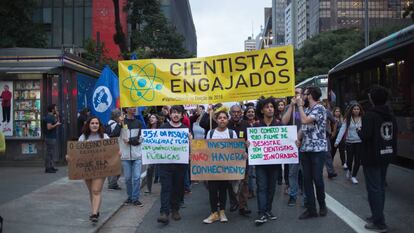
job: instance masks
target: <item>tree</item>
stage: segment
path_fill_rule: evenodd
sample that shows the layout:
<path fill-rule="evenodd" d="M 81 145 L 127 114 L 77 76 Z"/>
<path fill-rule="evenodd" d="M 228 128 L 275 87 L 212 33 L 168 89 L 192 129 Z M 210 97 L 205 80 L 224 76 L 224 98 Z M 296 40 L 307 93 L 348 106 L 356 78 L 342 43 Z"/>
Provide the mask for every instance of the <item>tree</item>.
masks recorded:
<path fill-rule="evenodd" d="M 118 45 L 120 49 L 121 55 L 124 59 L 128 59 L 128 55 L 129 51 L 128 50 L 126 37 L 124 32 L 123 31 L 123 30 L 120 18 L 120 13 L 119 0 L 113 0 L 115 17 L 115 26 L 116 32 L 114 36 L 114 42 Z M 126 10 L 128 9 L 124 9 L 122 10 Z"/>
<path fill-rule="evenodd" d="M 35 5 L 33 0 L 14 0 L 12 1 L 0 1 L 0 20 L 1 24 L 0 31 L 0 47 L 46 47 L 46 36 L 41 24 L 34 23 L 32 18 Z"/>
<path fill-rule="evenodd" d="M 414 2 L 408 1 L 406 5 L 404 6 L 404 10 L 403 17 L 406 18 L 409 14 L 411 18 L 414 23 Z"/>
<path fill-rule="evenodd" d="M 128 57 L 129 53 L 133 52 L 137 52 L 139 58 L 180 58 L 190 56 L 183 46 L 184 38 L 183 36 L 176 32 L 175 28 L 169 23 L 164 15 L 161 11 L 159 1 L 149 0 L 128 0 L 127 6 L 123 9 L 129 12 L 128 20 L 131 26 L 130 50 L 129 51 L 122 48 L 123 44 L 126 44 L 126 40 L 121 29 L 119 21 L 119 13 L 116 12 L 119 8 L 115 10 L 116 22 L 117 33 L 115 37 L 115 42 L 119 45 L 122 53 Z M 118 0 L 113 0 L 114 4 L 117 4 Z"/>
<path fill-rule="evenodd" d="M 337 64 L 357 51 L 363 48 L 363 38 L 361 32 L 354 28 L 350 29 L 342 29 L 322 33 L 306 41 L 303 47 L 295 52 L 296 82 L 299 82 L 307 78 L 317 75 L 326 73 Z"/>
<path fill-rule="evenodd" d="M 107 54 L 108 50 L 105 48 L 105 44 L 101 42 L 98 46 L 96 41 L 92 39 L 88 39 L 85 41 L 85 45 L 84 47 L 85 51 L 86 52 L 82 53 L 82 58 L 83 58 L 90 61 L 95 64 L 102 67 L 105 65 L 109 65 L 114 72 L 117 70 L 117 61 L 115 61 L 111 58 L 107 56 Z"/>

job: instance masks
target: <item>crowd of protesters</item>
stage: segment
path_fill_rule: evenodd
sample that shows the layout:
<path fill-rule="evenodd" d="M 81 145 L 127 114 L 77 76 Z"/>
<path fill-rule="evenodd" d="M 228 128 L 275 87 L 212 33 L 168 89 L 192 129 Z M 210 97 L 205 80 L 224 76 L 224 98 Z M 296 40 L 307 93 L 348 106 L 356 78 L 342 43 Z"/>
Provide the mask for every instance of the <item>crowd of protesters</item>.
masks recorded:
<path fill-rule="evenodd" d="M 372 215 L 368 219 L 367 229 L 383 232 L 387 229 L 383 213 L 385 197 L 384 199 L 385 174 L 390 158 L 383 154 L 396 154 L 396 125 L 394 117 L 390 114 L 385 105 L 388 95 L 383 87 L 375 87 L 371 89 L 369 97 L 374 109 L 365 113 L 361 105 L 356 102 L 351 103 L 344 112 L 338 107 L 332 107 L 332 103 L 320 100 L 321 91 L 318 87 L 295 88 L 295 96 L 288 99 L 261 98 L 254 103 L 235 104 L 228 109 L 221 104 L 205 106 L 201 105 L 187 112 L 183 106 L 164 106 L 158 112 L 156 108 L 144 116 L 147 122 L 143 125 L 136 117 L 135 108 L 117 109 L 113 111 L 111 119 L 107 124 L 109 131 L 105 130 L 106 134 L 101 132 L 102 124 L 97 118 L 89 117 L 86 109 L 81 115 L 78 128 L 84 127 L 79 140 L 84 141 L 110 137 L 119 137 L 120 151 L 127 196 L 125 204 L 130 205 L 143 206 L 140 200 L 140 187 L 142 160 L 140 149 L 142 140 L 141 131 L 145 124 L 151 129 L 164 129 L 189 128 L 189 139 L 218 139 L 237 138 L 246 140 L 246 149 L 249 145 L 247 138 L 247 128 L 292 125 L 297 126 L 298 137 L 296 142 L 299 152 L 299 163 L 295 164 L 256 165 L 252 166 L 246 162 L 246 173 L 244 179 L 237 181 L 210 181 L 206 183 L 211 212 L 203 222 L 209 224 L 218 221 L 225 223 L 229 221 L 225 212 L 228 198 L 231 212 L 236 211 L 243 216 L 248 216 L 253 212 L 248 206 L 248 199 L 257 198 L 257 216 L 254 221 L 257 226 L 278 218 L 272 212 L 273 202 L 277 185 L 284 186 L 283 192 L 289 196 L 287 206 L 296 206 L 299 199 L 305 209 L 298 219 L 308 219 L 329 214 L 325 199 L 325 186 L 323 172 L 325 166 L 329 180 L 339 176 L 334 168 L 333 163 L 338 148 L 340 162 L 346 177 L 354 184 L 358 184 L 357 176 L 360 165 L 364 166 L 365 181 Z M 161 183 L 161 200 L 160 215 L 157 219 L 158 223 L 169 224 L 170 217 L 177 222 L 182 217 L 179 211 L 184 204 L 184 195 L 191 192 L 189 164 L 152 164 L 147 167 L 147 180 L 146 193 L 152 193 L 152 183 Z M 85 180 L 89 191 L 92 209 L 91 221 L 98 221 L 103 179 Z M 108 189 L 121 190 L 117 177 L 108 177 Z M 383 136 L 386 129 L 388 138 Z"/>

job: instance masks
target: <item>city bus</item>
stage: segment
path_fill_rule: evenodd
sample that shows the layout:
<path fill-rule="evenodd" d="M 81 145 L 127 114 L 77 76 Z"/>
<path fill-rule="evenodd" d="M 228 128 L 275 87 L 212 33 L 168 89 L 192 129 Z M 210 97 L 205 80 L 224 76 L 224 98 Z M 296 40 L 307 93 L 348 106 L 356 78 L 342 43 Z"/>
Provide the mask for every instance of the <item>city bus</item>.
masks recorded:
<path fill-rule="evenodd" d="M 295 87 L 299 87 L 303 89 L 307 87 L 313 86 L 318 87 L 320 88 L 322 93 L 321 100 L 326 99 L 327 99 L 328 83 L 328 75 L 324 74 L 325 75 L 319 75 L 308 78 L 305 80 L 297 84 Z"/>
<path fill-rule="evenodd" d="M 404 161 L 413 164 L 414 158 L 414 25 L 411 25 L 378 41 L 371 45 L 361 50 L 338 64 L 328 72 L 328 87 L 331 101 L 344 110 L 349 103 L 353 101 L 358 101 L 366 109 L 371 107 L 367 94 L 371 85 L 378 84 L 387 88 L 390 94 L 390 98 L 388 104 L 391 110 L 397 118 L 399 134 L 398 135 L 398 157 Z"/>

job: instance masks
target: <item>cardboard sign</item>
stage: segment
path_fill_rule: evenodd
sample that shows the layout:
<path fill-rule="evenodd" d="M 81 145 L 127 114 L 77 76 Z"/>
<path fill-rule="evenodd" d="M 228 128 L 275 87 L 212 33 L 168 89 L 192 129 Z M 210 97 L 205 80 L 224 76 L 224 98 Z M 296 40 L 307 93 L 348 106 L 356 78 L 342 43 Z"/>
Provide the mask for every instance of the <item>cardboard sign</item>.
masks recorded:
<path fill-rule="evenodd" d="M 176 129 L 146 129 L 142 130 L 143 140 L 141 150 L 142 148 L 142 160 L 143 164 L 170 164 L 174 163 L 179 164 L 188 164 L 189 160 L 189 140 L 188 135 L 189 133 L 188 128 L 178 128 Z"/>
<path fill-rule="evenodd" d="M 119 153 L 118 138 L 84 142 L 72 141 L 67 142 L 67 148 L 69 159 L 68 163 L 69 175 L 69 179 L 74 180 L 99 178 L 118 175 L 121 175 L 121 163 Z"/>
<path fill-rule="evenodd" d="M 285 97 L 294 95 L 295 81 L 293 46 L 288 45 L 253 51 L 228 54 L 216 56 L 185 59 L 151 59 L 118 61 L 120 96 L 121 107 L 178 105 L 185 104 L 204 104 L 228 102 L 235 102 L 256 99 L 262 96 Z"/>
<path fill-rule="evenodd" d="M 193 140 L 191 144 L 191 164 L 190 168 L 191 176 L 191 180 L 240 180 L 244 178 L 246 172 L 245 141 L 244 139 L 211 139 L 207 140 Z"/>
<path fill-rule="evenodd" d="M 248 149 L 249 159 L 249 165 L 258 165 L 281 164 L 295 164 L 299 162 L 298 149 L 295 142 L 297 139 L 297 126 L 275 126 L 271 127 L 263 127 L 247 128 L 247 135 L 250 145 Z"/>

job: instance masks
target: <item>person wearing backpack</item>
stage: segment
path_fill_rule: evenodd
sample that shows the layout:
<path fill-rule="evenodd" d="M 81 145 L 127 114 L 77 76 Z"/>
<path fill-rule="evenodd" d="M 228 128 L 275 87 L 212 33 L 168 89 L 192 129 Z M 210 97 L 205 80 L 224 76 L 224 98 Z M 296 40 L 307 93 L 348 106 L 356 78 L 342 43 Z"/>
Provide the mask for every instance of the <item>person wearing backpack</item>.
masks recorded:
<path fill-rule="evenodd" d="M 119 137 L 121 133 L 122 125 L 124 120 L 124 116 L 120 110 L 118 109 L 114 109 L 111 113 L 111 118 L 108 122 L 108 123 L 105 127 L 105 133 L 110 137 Z M 113 190 L 121 190 L 121 188 L 118 183 L 118 182 L 120 175 L 116 175 L 118 176 L 109 176 L 108 179 L 108 189 Z"/>
<path fill-rule="evenodd" d="M 125 205 L 132 204 L 136 206 L 142 207 L 143 205 L 139 199 L 140 195 L 141 171 L 142 162 L 141 145 L 142 140 L 141 136 L 141 132 L 142 126 L 139 120 L 135 119 L 136 107 L 130 107 L 126 109 L 127 115 L 122 123 L 122 129 L 119 142 L 121 151 L 121 160 L 125 179 L 126 189 L 128 197 L 124 203 Z"/>
<path fill-rule="evenodd" d="M 362 148 L 361 161 L 363 169 L 368 196 L 368 200 L 372 216 L 365 219 L 369 222 L 365 226 L 366 229 L 372 230 L 378 232 L 387 232 L 387 227 L 384 216 L 385 190 L 386 171 L 392 156 L 397 155 L 397 136 L 398 132 L 396 119 L 391 113 L 390 109 L 385 104 L 388 98 L 388 92 L 384 87 L 378 86 L 374 86 L 369 93 L 368 96 L 373 108 L 362 117 L 362 126 L 358 133 L 362 141 Z"/>
<path fill-rule="evenodd" d="M 224 180 L 212 180 L 208 182 L 209 198 L 210 203 L 211 213 L 207 218 L 203 220 L 204 223 L 209 224 L 214 222 L 219 221 L 223 223 L 228 222 L 225 212 L 227 194 L 226 194 L 229 182 L 230 181 Z M 215 118 L 218 125 L 215 129 L 210 130 L 207 134 L 206 139 L 221 139 L 238 138 L 235 132 L 227 127 L 229 120 L 229 116 L 225 108 L 221 107 L 215 111 Z M 219 212 L 218 209 L 218 203 L 219 205 Z"/>

